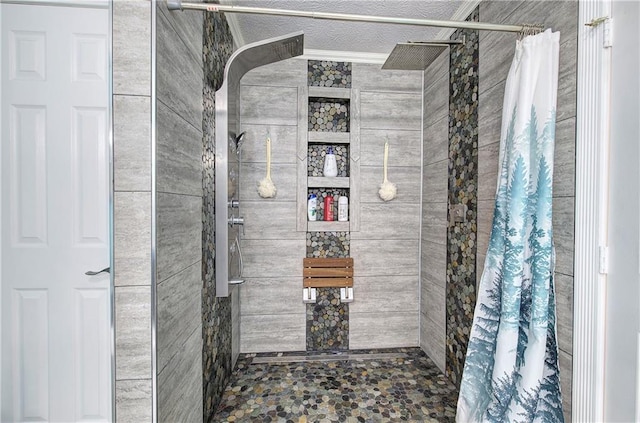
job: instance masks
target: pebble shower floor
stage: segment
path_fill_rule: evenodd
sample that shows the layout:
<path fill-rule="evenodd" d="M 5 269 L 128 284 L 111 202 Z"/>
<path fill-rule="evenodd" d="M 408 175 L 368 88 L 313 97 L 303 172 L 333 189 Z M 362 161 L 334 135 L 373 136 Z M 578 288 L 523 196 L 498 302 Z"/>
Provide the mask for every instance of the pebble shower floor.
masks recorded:
<path fill-rule="evenodd" d="M 353 351 L 344 352 L 345 356 L 326 354 L 326 361 L 302 352 L 299 360 L 293 359 L 295 354 L 246 354 L 240 356 L 230 384 L 225 390 L 222 401 L 212 422 L 380 422 L 455 422 L 457 391 L 429 358 L 418 348 L 402 348 L 404 349 Z"/>

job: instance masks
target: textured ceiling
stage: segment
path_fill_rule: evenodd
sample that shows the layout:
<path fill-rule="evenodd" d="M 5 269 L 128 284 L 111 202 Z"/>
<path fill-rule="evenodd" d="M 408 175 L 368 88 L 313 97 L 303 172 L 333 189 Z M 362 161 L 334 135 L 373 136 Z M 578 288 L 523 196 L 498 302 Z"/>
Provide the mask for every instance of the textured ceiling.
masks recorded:
<path fill-rule="evenodd" d="M 305 50 L 329 50 L 341 52 L 356 52 L 380 54 L 389 54 L 397 42 L 434 40 L 443 29 L 402 25 L 360 22 L 350 22 L 293 17 L 241 14 L 227 14 L 240 45 L 301 30 L 305 32 Z M 464 9 L 472 2 L 466 1 L 420 0 L 244 0 L 221 0 L 221 4 L 281 9 L 382 16 L 451 20 L 459 9 Z"/>

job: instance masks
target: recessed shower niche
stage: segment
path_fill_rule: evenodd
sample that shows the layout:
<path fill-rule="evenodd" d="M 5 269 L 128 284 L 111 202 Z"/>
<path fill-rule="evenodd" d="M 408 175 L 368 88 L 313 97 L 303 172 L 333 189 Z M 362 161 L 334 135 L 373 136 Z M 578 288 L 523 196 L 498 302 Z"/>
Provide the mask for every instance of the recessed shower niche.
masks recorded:
<path fill-rule="evenodd" d="M 310 132 L 349 132 L 349 106 L 350 106 L 348 98 L 309 97 L 309 116 L 308 127 Z M 334 93 L 347 95 L 349 90 L 347 89 L 344 90 L 340 89 L 341 93 Z M 310 87 L 310 94 L 316 90 Z"/>
<path fill-rule="evenodd" d="M 297 151 L 307 151 L 304 169 L 299 169 L 298 187 L 306 187 L 299 193 L 299 221 L 298 230 L 349 231 L 357 230 L 359 222 L 359 202 L 358 189 L 355 185 L 359 172 L 359 90 L 351 88 L 351 62 L 308 61 L 308 86 L 305 100 L 299 107 L 306 107 L 307 111 L 299 110 L 306 118 L 307 136 Z M 325 221 L 324 198 L 328 196 L 336 197 L 347 196 L 349 203 L 349 222 Z M 307 200 L 310 194 L 316 194 L 318 198 L 317 221 L 307 221 Z M 324 175 L 325 158 L 330 152 L 335 155 L 337 167 L 337 175 L 328 177 Z"/>

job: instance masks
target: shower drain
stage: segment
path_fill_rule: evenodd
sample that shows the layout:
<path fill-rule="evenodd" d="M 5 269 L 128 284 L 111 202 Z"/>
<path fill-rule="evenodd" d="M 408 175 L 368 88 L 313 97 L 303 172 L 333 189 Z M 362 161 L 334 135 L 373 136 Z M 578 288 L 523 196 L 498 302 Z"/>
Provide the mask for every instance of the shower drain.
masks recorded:
<path fill-rule="evenodd" d="M 330 354 L 304 355 L 296 355 L 265 357 L 253 357 L 250 364 L 271 364 L 284 363 L 307 362 L 322 362 L 345 361 L 353 360 L 357 361 L 372 360 L 381 360 L 407 358 L 409 356 L 405 353 L 334 353 Z"/>

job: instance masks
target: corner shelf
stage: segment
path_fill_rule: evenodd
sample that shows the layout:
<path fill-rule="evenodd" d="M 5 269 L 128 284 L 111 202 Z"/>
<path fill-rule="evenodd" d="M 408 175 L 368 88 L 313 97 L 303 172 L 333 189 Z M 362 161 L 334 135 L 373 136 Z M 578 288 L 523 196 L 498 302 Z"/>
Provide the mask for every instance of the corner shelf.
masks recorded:
<path fill-rule="evenodd" d="M 308 231 L 313 232 L 348 232 L 350 229 L 350 222 L 332 221 L 307 221 Z"/>
<path fill-rule="evenodd" d="M 350 188 L 350 177 L 308 177 L 307 182 L 308 188 Z"/>

